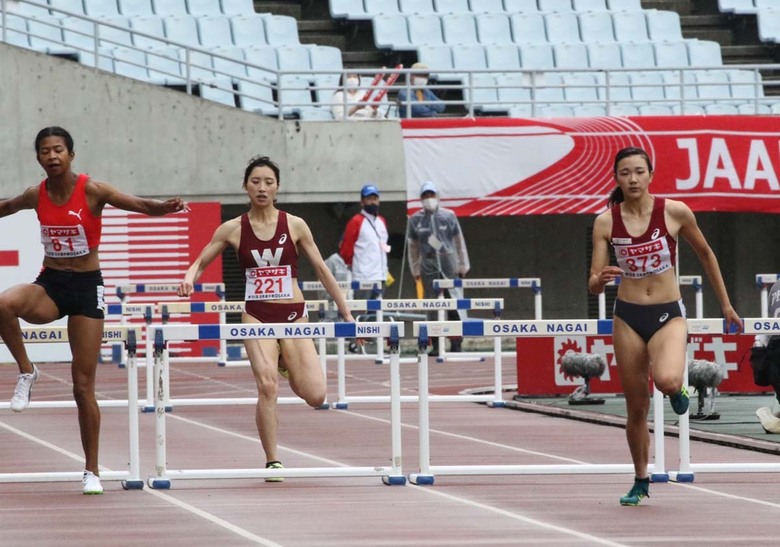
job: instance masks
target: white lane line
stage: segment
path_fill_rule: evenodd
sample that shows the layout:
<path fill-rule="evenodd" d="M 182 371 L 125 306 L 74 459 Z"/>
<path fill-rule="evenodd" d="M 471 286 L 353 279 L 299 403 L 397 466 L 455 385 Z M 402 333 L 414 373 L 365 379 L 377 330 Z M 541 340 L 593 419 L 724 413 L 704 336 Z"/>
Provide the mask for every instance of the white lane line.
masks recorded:
<path fill-rule="evenodd" d="M 248 531 L 207 512 L 179 500 L 171 496 L 150 488 L 145 488 L 142 490 L 148 494 L 156 496 L 170 504 L 190 512 L 195 515 L 211 522 L 233 533 L 258 544 L 268 547 L 282 547 L 281 545 L 270 540 L 256 535 Z M 27 440 L 38 444 L 76 461 L 83 464 L 84 460 L 82 456 L 69 451 L 0 421 L 0 427 Z M 101 471 L 110 472 L 112 470 L 103 466 L 99 466 Z"/>
<path fill-rule="evenodd" d="M 676 486 L 683 487 L 705 493 L 707 493 L 731 499 L 762 505 L 773 508 L 780 508 L 780 504 L 758 499 L 720 492 L 699 486 L 695 486 L 689 483 L 669 482 Z"/>

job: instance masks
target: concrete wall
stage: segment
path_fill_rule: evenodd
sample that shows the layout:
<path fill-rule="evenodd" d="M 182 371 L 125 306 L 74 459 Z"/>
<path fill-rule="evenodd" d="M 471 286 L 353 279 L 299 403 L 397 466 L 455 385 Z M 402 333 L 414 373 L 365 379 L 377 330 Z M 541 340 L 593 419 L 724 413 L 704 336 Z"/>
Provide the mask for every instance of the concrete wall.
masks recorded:
<path fill-rule="evenodd" d="M 130 193 L 148 196 L 183 195 L 192 200 L 234 203 L 243 201 L 241 186 L 244 168 L 249 158 L 262 153 L 280 163 L 285 199 L 290 202 L 313 202 L 349 199 L 367 180 L 381 181 L 388 199 L 404 199 L 403 154 L 399 123 L 391 121 L 342 124 L 288 121 L 283 122 L 122 77 L 112 75 L 65 60 L 0 44 L 0 148 L 4 153 L 5 163 L 0 188 L 0 196 L 12 197 L 45 175 L 35 160 L 33 141 L 40 128 L 60 124 L 74 136 L 76 154 L 75 169 L 87 172 L 99 180 L 107 181 Z"/>

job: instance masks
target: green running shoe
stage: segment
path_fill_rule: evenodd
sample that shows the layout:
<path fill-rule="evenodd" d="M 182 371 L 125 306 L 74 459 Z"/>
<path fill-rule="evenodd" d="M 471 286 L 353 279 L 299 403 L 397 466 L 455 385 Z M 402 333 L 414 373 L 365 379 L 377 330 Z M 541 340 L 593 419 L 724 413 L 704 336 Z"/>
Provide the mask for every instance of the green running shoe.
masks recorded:
<path fill-rule="evenodd" d="M 674 412 L 678 415 L 684 414 L 688 411 L 689 405 L 689 394 L 687 388 L 684 386 L 682 386 L 680 391 L 676 394 L 670 397 L 671 406 Z"/>
<path fill-rule="evenodd" d="M 623 506 L 637 506 L 644 497 L 649 497 L 649 478 L 643 480 L 639 479 L 635 479 L 634 485 L 628 493 L 620 498 L 620 504 Z"/>
<path fill-rule="evenodd" d="M 265 468 L 268 469 L 283 469 L 282 463 L 278 461 L 270 461 L 272 462 L 267 462 Z M 265 478 L 265 482 L 283 482 L 285 478 L 281 477 L 269 477 Z"/>

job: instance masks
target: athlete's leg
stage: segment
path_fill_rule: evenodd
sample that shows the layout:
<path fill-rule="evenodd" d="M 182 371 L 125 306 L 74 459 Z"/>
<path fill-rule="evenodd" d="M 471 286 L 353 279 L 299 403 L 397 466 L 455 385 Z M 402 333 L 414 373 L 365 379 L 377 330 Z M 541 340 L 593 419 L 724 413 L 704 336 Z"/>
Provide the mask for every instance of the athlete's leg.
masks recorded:
<path fill-rule="evenodd" d="M 626 401 L 627 416 L 626 435 L 634 466 L 636 477 L 641 478 L 647 477 L 647 469 L 649 458 L 650 438 L 647 423 L 650 401 L 648 355 L 644 340 L 623 321 L 615 316 L 613 323 L 613 342 L 618 371 Z"/>
<path fill-rule="evenodd" d="M 682 387 L 687 356 L 687 323 L 685 318 L 677 317 L 670 320 L 667 325 L 657 331 L 649 341 L 647 347 L 652 377 L 658 389 L 667 396 L 671 396 L 679 392 Z"/>
<path fill-rule="evenodd" d="M 49 298 L 42 286 L 35 284 L 20 284 L 10 288 L 0 294 L 0 337 L 17 363 L 21 373 L 33 373 L 33 368 L 24 345 L 19 319 L 35 324 L 43 324 L 51 322 L 57 319 L 59 314 L 56 304 Z"/>
<path fill-rule="evenodd" d="M 323 404 L 326 398 L 326 380 L 313 341 L 309 339 L 283 339 L 281 343 L 282 353 L 289 372 L 289 379 L 290 385 L 294 392 L 311 406 L 317 408 Z"/>
<path fill-rule="evenodd" d="M 85 455 L 85 469 L 99 476 L 98 462 L 99 440 L 101 417 L 95 394 L 96 373 L 103 333 L 104 320 L 77 315 L 68 317 L 68 336 L 73 359 L 72 368 L 73 393 L 78 410 L 78 415 L 82 444 Z"/>

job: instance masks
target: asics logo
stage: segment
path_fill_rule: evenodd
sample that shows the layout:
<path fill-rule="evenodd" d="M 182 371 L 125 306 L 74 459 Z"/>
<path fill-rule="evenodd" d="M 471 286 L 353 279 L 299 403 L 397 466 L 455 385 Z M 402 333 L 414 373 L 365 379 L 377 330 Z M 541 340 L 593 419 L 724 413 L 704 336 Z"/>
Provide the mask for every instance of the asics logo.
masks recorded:
<path fill-rule="evenodd" d="M 669 317 L 669 312 L 665 313 L 659 318 L 659 322 L 662 323 L 666 321 Z"/>
<path fill-rule="evenodd" d="M 296 319 L 298 314 L 298 312 L 293 312 L 289 315 L 288 316 L 288 321 L 292 321 Z"/>
<path fill-rule="evenodd" d="M 283 245 L 287 240 L 287 234 L 282 234 L 282 235 L 279 239 L 279 245 Z"/>
<path fill-rule="evenodd" d="M 651 236 L 651 239 L 655 239 L 659 237 L 660 233 L 660 229 L 656 228 L 653 232 Z"/>
<path fill-rule="evenodd" d="M 83 209 L 83 208 L 77 212 L 70 210 L 68 211 L 68 215 L 72 215 L 76 217 L 81 221 L 81 213 Z"/>

